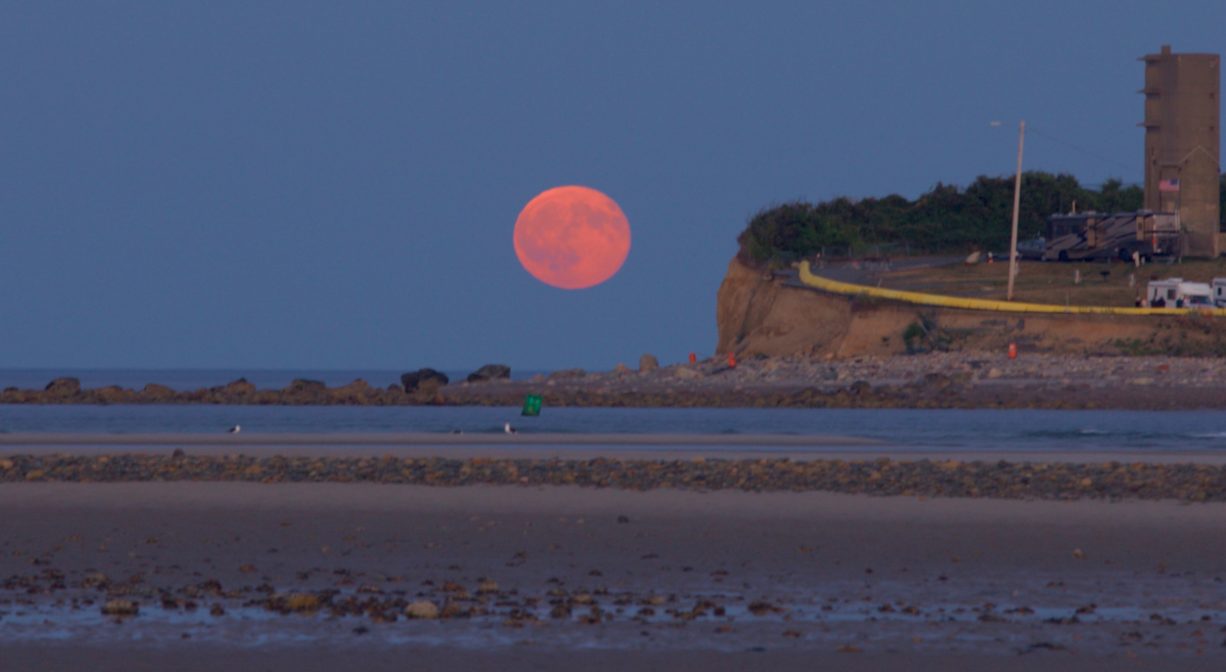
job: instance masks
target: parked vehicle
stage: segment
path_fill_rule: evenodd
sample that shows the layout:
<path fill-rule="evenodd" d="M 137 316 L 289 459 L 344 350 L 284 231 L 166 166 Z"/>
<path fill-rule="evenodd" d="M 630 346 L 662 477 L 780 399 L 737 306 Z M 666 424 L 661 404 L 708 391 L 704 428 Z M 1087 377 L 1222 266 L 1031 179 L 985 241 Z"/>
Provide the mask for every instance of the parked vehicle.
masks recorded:
<path fill-rule="evenodd" d="M 1181 278 L 1166 278 L 1168 279 L 1150 281 L 1147 290 L 1147 299 L 1150 307 L 1164 307 L 1211 308 L 1215 307 L 1214 292 L 1207 283 L 1185 281 Z"/>
<path fill-rule="evenodd" d="M 1028 260 L 1042 260 L 1046 245 L 1046 240 L 1041 236 L 1030 240 L 1020 241 L 1017 246 L 1017 251 L 1019 259 Z"/>
<path fill-rule="evenodd" d="M 1213 301 L 1215 307 L 1226 307 L 1226 278 L 1217 277 L 1219 278 L 1213 278 L 1211 282 Z"/>
<path fill-rule="evenodd" d="M 1067 261 L 1117 258 L 1130 261 L 1134 252 L 1144 259 L 1150 259 L 1156 256 L 1176 256 L 1180 253 L 1182 237 L 1178 213 L 1157 213 L 1150 211 L 1124 212 L 1111 214 L 1092 212 L 1053 215 L 1048 218 L 1048 233 L 1042 258 L 1046 261 Z"/>

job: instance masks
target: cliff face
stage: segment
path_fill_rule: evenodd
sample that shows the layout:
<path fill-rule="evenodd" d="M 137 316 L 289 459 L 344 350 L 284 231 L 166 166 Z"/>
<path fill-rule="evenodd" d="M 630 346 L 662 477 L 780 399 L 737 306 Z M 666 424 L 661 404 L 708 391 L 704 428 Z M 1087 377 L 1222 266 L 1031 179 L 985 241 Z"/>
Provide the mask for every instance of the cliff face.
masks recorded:
<path fill-rule="evenodd" d="M 848 357 L 901 354 L 908 351 L 907 336 L 915 348 L 1003 353 L 1010 343 L 1016 343 L 1023 351 L 1109 355 L 1156 354 L 1226 356 L 1226 330 L 1219 318 L 1188 316 L 1024 315 L 960 309 L 922 307 L 904 303 L 842 296 L 786 285 L 733 259 L 717 294 L 718 354 L 734 352 L 739 355 Z"/>
<path fill-rule="evenodd" d="M 899 354 L 907 351 L 902 336 L 908 325 L 917 319 L 915 309 L 878 303 L 866 303 L 803 288 L 790 287 L 762 272 L 751 269 L 733 258 L 717 295 L 718 354 L 734 352 L 740 355 L 845 357 Z"/>
<path fill-rule="evenodd" d="M 812 355 L 836 352 L 847 333 L 850 322 L 850 303 L 810 291 L 784 287 L 782 283 L 744 265 L 734 257 L 717 294 L 718 353 L 734 352 L 751 355 L 758 354 L 771 356 L 794 355 Z"/>

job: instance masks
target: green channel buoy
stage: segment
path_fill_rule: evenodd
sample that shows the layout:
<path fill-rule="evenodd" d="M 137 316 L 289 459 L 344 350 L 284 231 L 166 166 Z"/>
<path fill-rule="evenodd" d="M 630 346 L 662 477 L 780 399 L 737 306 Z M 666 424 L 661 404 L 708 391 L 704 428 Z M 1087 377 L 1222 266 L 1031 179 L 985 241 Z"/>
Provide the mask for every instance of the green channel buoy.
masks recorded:
<path fill-rule="evenodd" d="M 522 410 L 521 415 L 526 416 L 539 416 L 542 404 L 542 398 L 540 395 L 530 394 L 525 397 Z"/>

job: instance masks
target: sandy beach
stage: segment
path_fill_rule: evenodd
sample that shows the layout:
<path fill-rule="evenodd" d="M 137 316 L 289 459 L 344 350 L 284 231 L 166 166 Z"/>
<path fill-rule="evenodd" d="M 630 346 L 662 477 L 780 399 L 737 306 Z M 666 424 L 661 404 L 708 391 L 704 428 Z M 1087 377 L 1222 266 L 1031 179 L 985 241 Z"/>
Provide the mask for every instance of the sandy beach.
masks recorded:
<path fill-rule="evenodd" d="M 992 461 L 1059 463 L 1112 463 L 1226 465 L 1226 455 L 1210 447 L 1119 452 L 1108 450 L 1021 450 L 983 445 L 971 451 L 933 447 L 899 449 L 896 445 L 865 437 L 824 434 L 789 435 L 773 434 L 547 434 L 458 434 L 389 432 L 385 433 L 244 433 L 239 435 L 170 433 L 130 434 L 72 433 L 0 433 L 0 454 L 101 456 L 119 454 L 167 457 L 180 450 L 192 455 L 215 457 L 238 454 L 267 457 L 272 455 L 326 458 L 428 458 L 442 456 L 457 459 L 587 460 L 600 457 L 611 447 L 621 460 L 689 460 L 700 459 L 749 460 L 765 459 L 801 461 L 824 460 L 863 461 L 879 460 Z"/>
<path fill-rule="evenodd" d="M 811 669 L 815 664 L 841 669 L 1221 669 L 1226 636 L 1226 504 L 1183 504 L 1167 501 L 1028 501 L 848 495 L 823 492 L 695 492 L 664 488 L 641 492 L 609 488 L 494 486 L 439 487 L 334 483 L 154 482 L 83 483 L 25 482 L 0 484 L 0 652 L 15 669 L 168 669 L 215 669 L 221 665 L 274 670 L 320 670 L 360 664 L 367 669 L 402 669 L 407 663 L 434 669 L 572 669 L 577 662 L 595 669 Z M 408 618 L 406 608 L 427 601 L 440 618 Z"/>

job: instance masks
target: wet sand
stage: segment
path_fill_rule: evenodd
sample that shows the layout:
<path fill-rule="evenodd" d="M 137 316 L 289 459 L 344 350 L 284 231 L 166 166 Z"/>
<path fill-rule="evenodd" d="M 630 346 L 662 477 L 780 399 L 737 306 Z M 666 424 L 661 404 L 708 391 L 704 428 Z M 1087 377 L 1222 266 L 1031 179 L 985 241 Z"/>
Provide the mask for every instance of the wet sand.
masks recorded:
<path fill-rule="evenodd" d="M 309 446 L 360 447 L 515 446 L 649 445 L 660 446 L 827 446 L 874 445 L 880 442 L 862 437 L 814 434 L 804 435 L 766 434 L 657 434 L 599 433 L 470 434 L 369 432 L 365 433 L 275 433 L 206 434 L 171 433 L 133 434 L 70 433 L 0 433 L 0 446 L 74 446 L 91 447 L 114 446 L 196 446 L 219 447 L 250 446 L 305 447 Z"/>
<path fill-rule="evenodd" d="M 0 433 L 0 456 L 20 453 L 38 455 L 72 454 L 77 455 L 135 454 L 164 455 L 180 449 L 192 454 L 213 456 L 234 454 L 324 457 L 377 457 L 418 458 L 442 456 L 459 459 L 585 459 L 614 456 L 601 450 L 614 447 L 616 458 L 662 460 L 704 458 L 744 459 L 761 458 L 800 460 L 944 460 L 948 459 L 1094 463 L 1116 461 L 1156 464 L 1226 464 L 1226 454 L 1214 449 L 1101 451 L 1017 450 L 981 446 L 972 450 L 939 448 L 904 448 L 865 437 L 835 435 L 619 434 L 511 434 L 369 433 L 298 434 L 261 433 L 221 434 L 161 433 L 153 434 L 41 433 Z"/>
<path fill-rule="evenodd" d="M 904 670 L 908 672 L 948 672 L 956 670 L 989 670 L 997 672 L 1051 671 L 1102 672 L 1140 671 L 1157 672 L 1221 672 L 1221 658 L 1167 658 L 1150 654 L 1089 657 L 1061 652 L 1038 651 L 1010 658 L 986 654 L 917 654 L 894 652 L 879 654 L 849 654 L 807 650 L 762 652 L 656 651 L 627 652 L 613 651 L 545 651 L 515 648 L 501 651 L 472 651 L 441 647 L 375 651 L 357 646 L 316 650 L 286 649 L 274 651 L 226 650 L 223 654 L 210 647 L 182 644 L 173 650 L 141 649 L 122 651 L 111 649 L 66 650 L 49 646 L 21 646 L 0 651 L 15 670 L 88 670 L 138 672 L 208 672 L 218 670 L 243 670 L 311 672 L 331 672 L 359 667 L 371 671 L 418 669 L 502 672 L 509 670 L 611 672 L 638 670 L 657 672 L 688 671 L 812 670 L 850 672 L 877 672 L 885 670 Z M 82 667 L 82 660 L 88 658 L 88 667 Z"/>
<path fill-rule="evenodd" d="M 1226 662 L 1226 504 L 1183 505 L 1170 502 L 1059 502 L 851 496 L 826 493 L 650 492 L 564 487 L 427 487 L 403 485 L 183 483 L 8 483 L 0 486 L 0 655 L 17 669 L 334 669 L 342 665 L 378 669 L 573 669 L 578 663 L 593 669 L 813 669 L 816 664 L 842 669 L 1220 669 Z M 418 600 L 461 605 L 467 616 L 425 621 L 404 619 L 402 604 Z M 270 605 L 293 593 L 323 596 L 321 608 L 282 614 Z M 126 618 L 104 617 L 102 606 L 115 598 L 139 603 L 139 614 Z"/>

